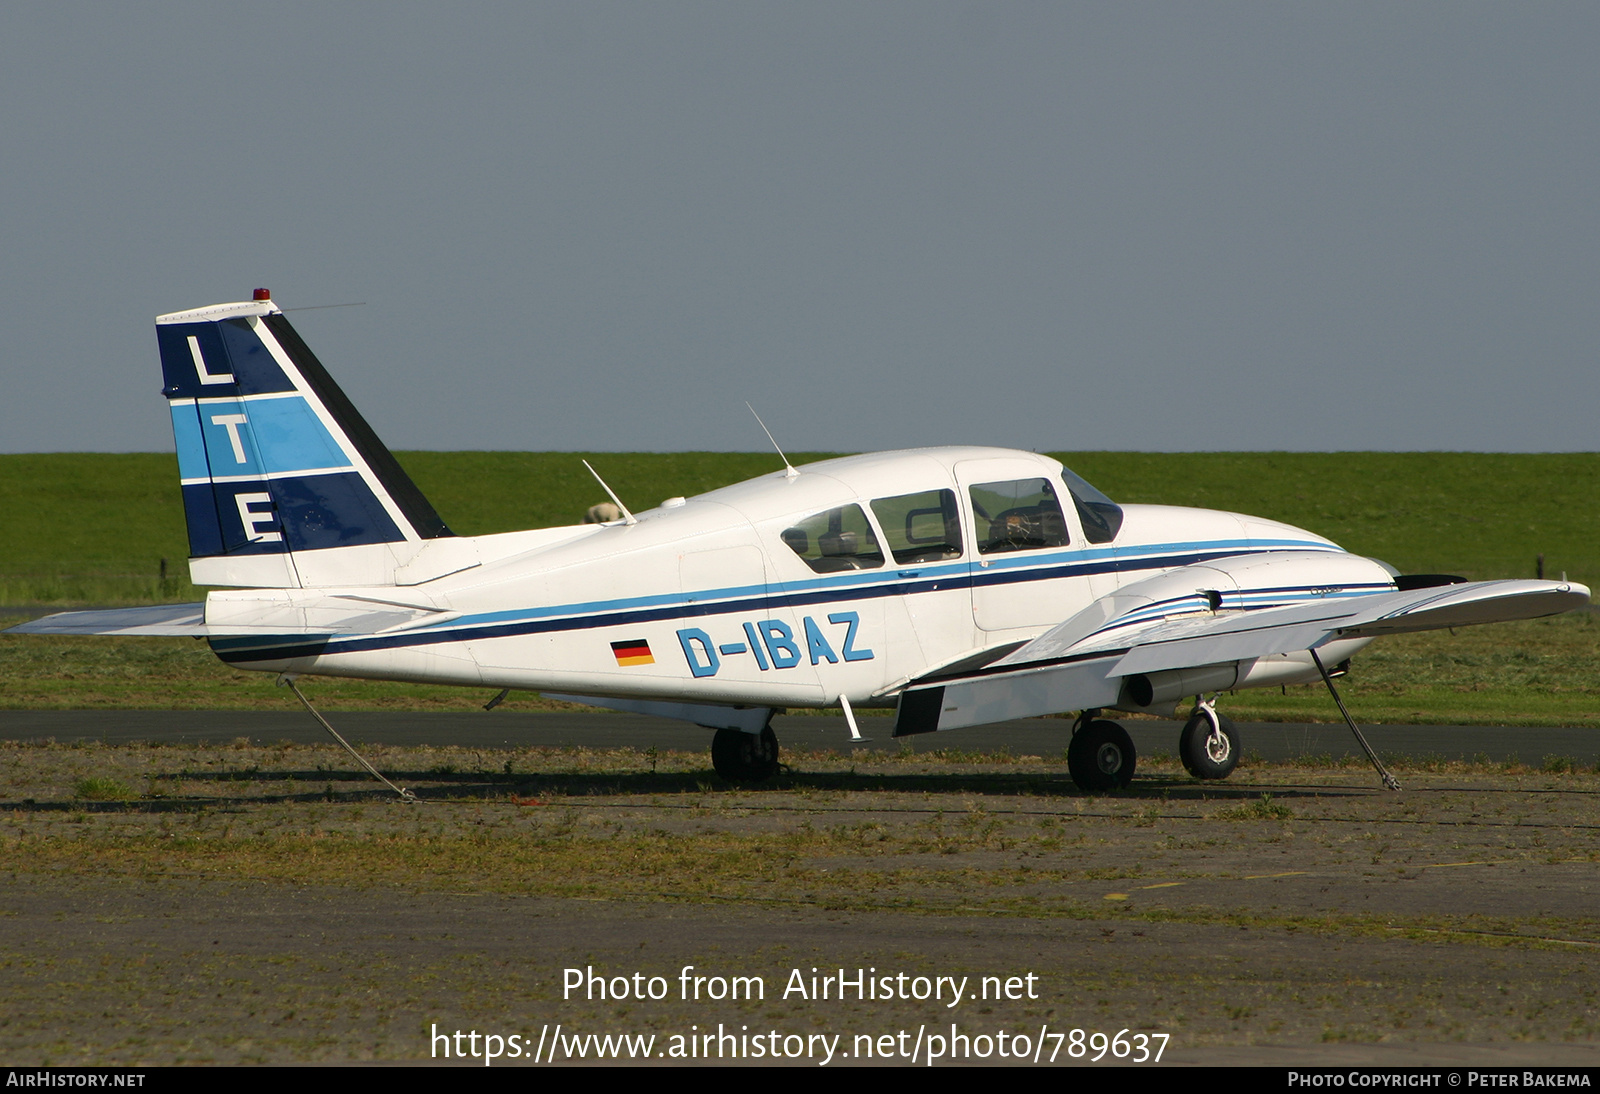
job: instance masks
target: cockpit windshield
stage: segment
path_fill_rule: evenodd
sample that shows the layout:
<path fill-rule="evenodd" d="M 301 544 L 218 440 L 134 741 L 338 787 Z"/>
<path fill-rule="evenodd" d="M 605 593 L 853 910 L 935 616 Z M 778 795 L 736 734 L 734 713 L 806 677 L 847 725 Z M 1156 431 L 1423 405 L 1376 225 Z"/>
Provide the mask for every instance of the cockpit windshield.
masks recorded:
<path fill-rule="evenodd" d="M 1069 469 L 1063 468 L 1062 479 L 1072 497 L 1087 539 L 1091 543 L 1107 543 L 1115 539 L 1123 522 L 1124 515 L 1122 508 Z"/>
<path fill-rule="evenodd" d="M 1057 491 L 1046 478 L 1029 479 L 978 484 L 969 487 L 970 499 L 978 522 L 979 554 L 988 554 L 1067 546 L 1069 542 L 1067 526 L 1057 499 Z"/>

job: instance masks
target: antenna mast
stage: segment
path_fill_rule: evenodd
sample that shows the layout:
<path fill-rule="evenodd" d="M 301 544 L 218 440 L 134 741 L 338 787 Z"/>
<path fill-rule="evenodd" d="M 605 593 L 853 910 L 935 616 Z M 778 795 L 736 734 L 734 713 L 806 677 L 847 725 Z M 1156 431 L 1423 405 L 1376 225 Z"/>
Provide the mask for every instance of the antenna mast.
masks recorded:
<path fill-rule="evenodd" d="M 785 477 L 790 479 L 798 477 L 799 473 L 792 465 L 777 443 L 773 436 L 751 404 L 746 400 L 746 405 L 759 424 L 784 463 L 786 468 Z"/>
<path fill-rule="evenodd" d="M 581 461 L 611 498 L 618 508 L 624 515 L 625 524 L 632 525 L 638 523 L 637 519 L 620 500 L 617 495 L 586 460 Z"/>

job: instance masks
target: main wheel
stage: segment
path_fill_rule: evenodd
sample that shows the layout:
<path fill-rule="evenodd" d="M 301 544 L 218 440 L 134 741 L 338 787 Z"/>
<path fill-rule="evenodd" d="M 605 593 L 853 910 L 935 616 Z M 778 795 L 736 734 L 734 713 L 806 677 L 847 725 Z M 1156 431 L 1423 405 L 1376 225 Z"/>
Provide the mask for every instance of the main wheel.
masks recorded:
<path fill-rule="evenodd" d="M 1068 766 L 1073 781 L 1083 790 L 1091 792 L 1125 788 L 1132 779 L 1136 765 L 1136 751 L 1129 735 L 1119 724 L 1108 720 L 1093 720 L 1078 730 L 1071 739 L 1068 750 Z"/>
<path fill-rule="evenodd" d="M 1240 754 L 1239 739 L 1232 720 L 1217 713 L 1215 727 L 1205 712 L 1197 710 L 1186 723 L 1180 735 L 1179 751 L 1183 764 L 1190 774 L 1199 779 L 1213 780 L 1226 778 L 1236 768 Z"/>
<path fill-rule="evenodd" d="M 766 780 L 776 773 L 779 765 L 779 742 L 769 722 L 758 735 L 731 728 L 718 729 L 713 739 L 711 752 L 714 769 L 722 778 L 734 783 L 752 783 Z"/>

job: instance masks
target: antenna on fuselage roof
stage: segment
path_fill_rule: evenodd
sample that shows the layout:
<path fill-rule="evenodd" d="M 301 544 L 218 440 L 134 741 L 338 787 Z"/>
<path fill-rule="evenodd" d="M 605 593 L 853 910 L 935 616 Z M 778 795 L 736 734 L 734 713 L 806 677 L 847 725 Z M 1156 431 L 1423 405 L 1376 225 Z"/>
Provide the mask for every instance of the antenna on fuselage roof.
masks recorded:
<path fill-rule="evenodd" d="M 620 500 L 617 495 L 586 460 L 581 461 L 611 498 L 623 515 L 625 524 L 631 525 L 638 523 L 637 519 Z"/>
<path fill-rule="evenodd" d="M 751 404 L 747 400 L 746 404 L 762 429 L 785 464 L 786 470 L 786 478 L 798 477 L 799 473 L 792 465 L 777 443 L 773 436 Z"/>

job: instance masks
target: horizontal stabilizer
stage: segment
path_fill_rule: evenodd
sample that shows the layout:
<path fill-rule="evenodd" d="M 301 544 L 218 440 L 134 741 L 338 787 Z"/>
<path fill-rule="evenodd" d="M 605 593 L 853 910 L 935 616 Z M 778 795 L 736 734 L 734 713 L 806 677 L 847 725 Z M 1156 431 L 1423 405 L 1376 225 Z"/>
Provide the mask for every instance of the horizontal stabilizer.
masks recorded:
<path fill-rule="evenodd" d="M 142 607 L 58 613 L 37 619 L 10 628 L 3 633 L 22 634 L 161 636 L 202 636 L 206 634 L 203 602 Z"/>
<path fill-rule="evenodd" d="M 58 613 L 12 627 L 4 633 L 77 635 L 226 637 L 375 634 L 425 621 L 432 622 L 453 618 L 454 614 L 419 606 L 386 602 L 351 596 L 332 596 L 295 599 L 286 594 L 235 592 L 222 599 L 215 594 L 208 604 L 198 603 Z"/>

